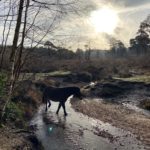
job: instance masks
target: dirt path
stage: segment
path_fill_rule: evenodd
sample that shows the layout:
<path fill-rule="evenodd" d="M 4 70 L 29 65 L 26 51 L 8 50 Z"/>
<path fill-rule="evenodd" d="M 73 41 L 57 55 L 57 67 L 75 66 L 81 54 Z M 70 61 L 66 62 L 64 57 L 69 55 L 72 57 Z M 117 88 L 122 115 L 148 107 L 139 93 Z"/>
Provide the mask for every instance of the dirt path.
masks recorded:
<path fill-rule="evenodd" d="M 92 100 L 88 99 L 90 100 L 86 100 L 75 102 L 72 101 L 72 105 L 75 110 L 91 117 L 101 120 L 101 121 L 110 123 L 110 124 L 123 129 L 127 130 L 136 135 L 136 138 L 141 141 L 142 141 L 142 143 L 146 145 L 147 149 L 150 148 L 150 117 L 144 115 L 140 113 L 135 112 L 134 110 L 130 110 L 123 106 L 110 103 L 108 103 L 98 100 Z"/>

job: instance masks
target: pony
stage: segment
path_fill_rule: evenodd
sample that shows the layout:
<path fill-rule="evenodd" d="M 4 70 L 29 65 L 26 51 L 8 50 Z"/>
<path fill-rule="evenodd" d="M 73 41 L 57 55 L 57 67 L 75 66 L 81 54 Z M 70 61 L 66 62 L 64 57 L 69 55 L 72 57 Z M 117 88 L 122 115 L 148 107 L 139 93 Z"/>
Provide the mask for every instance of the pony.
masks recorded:
<path fill-rule="evenodd" d="M 73 95 L 73 96 L 78 98 L 81 99 L 83 98 L 83 96 L 80 91 L 80 88 L 76 87 L 66 87 L 60 88 L 50 87 L 46 87 L 44 91 L 43 92 L 43 102 L 47 103 L 46 104 L 45 112 L 46 111 L 47 113 L 48 107 L 52 106 L 51 105 L 51 101 L 58 102 L 59 102 L 58 108 L 56 112 L 56 114 L 58 114 L 61 107 L 63 107 L 64 115 L 67 116 L 66 107 L 65 108 L 65 103 L 70 96 Z M 48 102 L 48 106 L 47 108 L 47 104 Z"/>

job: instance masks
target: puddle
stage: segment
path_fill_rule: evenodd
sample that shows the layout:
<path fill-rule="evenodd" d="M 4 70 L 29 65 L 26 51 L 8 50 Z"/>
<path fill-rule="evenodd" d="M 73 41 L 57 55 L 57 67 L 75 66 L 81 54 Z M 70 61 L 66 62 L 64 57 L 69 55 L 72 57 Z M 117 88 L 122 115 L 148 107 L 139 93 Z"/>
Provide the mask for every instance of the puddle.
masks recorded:
<path fill-rule="evenodd" d="M 66 104 L 66 109 L 68 113 L 68 116 L 66 117 L 63 116 L 63 111 L 61 107 L 60 111 L 58 116 L 55 114 L 58 104 L 59 103 L 52 102 L 52 106 L 51 107 L 47 113 L 44 112 L 45 108 L 45 106 L 40 107 L 38 112 L 34 117 L 31 122 L 32 125 L 37 125 L 37 129 L 36 134 L 38 138 L 42 143 L 44 147 L 45 150 L 118 150 L 141 150 L 145 148 L 141 145 L 141 144 L 131 133 L 118 128 L 114 127 L 107 123 L 104 123 L 98 120 L 91 118 L 88 117 L 80 113 L 74 111 L 71 106 L 69 100 Z"/>

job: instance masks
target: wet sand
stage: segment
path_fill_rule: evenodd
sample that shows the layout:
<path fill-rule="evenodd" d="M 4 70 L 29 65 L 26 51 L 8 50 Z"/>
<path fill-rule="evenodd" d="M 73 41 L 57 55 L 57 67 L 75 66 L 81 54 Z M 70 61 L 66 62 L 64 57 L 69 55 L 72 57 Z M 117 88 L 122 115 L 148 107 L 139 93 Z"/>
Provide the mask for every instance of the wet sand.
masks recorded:
<path fill-rule="evenodd" d="M 150 147 L 150 116 L 146 116 L 143 114 L 127 108 L 127 107 L 120 105 L 113 104 L 111 103 L 107 103 L 101 100 L 96 100 L 86 99 L 88 100 L 78 101 L 73 101 L 72 99 L 72 107 L 77 111 L 89 116 L 90 117 L 95 118 L 102 121 L 106 123 L 110 123 L 112 125 L 125 130 L 129 131 L 135 135 L 137 139 L 141 141 L 145 146 L 145 148 L 149 149 Z"/>

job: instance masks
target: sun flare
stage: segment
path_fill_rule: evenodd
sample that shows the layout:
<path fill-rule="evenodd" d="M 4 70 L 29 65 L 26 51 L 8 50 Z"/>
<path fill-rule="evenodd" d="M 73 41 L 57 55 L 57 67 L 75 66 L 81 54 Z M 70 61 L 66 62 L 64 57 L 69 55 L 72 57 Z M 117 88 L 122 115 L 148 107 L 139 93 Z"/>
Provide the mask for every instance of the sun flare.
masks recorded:
<path fill-rule="evenodd" d="M 119 21 L 119 18 L 116 11 L 112 9 L 108 8 L 103 8 L 92 12 L 90 16 L 90 21 L 92 25 L 95 28 L 96 32 L 102 32 L 110 34 L 112 34 L 117 26 Z"/>

